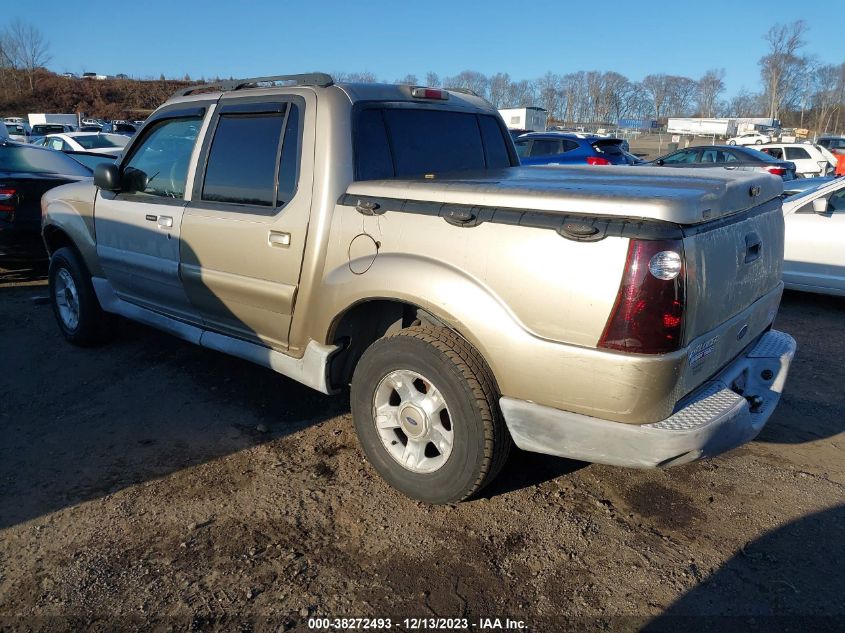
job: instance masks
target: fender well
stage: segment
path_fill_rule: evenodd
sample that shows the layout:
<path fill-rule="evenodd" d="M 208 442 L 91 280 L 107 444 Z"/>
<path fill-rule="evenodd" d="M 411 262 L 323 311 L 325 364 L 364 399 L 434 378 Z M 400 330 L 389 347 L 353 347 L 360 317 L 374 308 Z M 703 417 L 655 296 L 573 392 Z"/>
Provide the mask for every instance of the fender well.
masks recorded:
<path fill-rule="evenodd" d="M 331 314 L 336 315 L 322 329 L 326 344 L 340 344 L 344 347 L 333 359 L 331 378 L 334 385 L 347 385 L 356 363 L 365 349 L 373 342 L 390 331 L 419 323 L 448 327 L 476 348 L 497 377 L 497 364 L 506 360 L 498 353 L 521 338 L 532 336 L 492 292 L 477 280 L 444 262 L 414 255 L 381 253 L 366 274 L 355 274 L 346 266 L 338 267 L 325 277 L 319 313 L 324 319 Z"/>

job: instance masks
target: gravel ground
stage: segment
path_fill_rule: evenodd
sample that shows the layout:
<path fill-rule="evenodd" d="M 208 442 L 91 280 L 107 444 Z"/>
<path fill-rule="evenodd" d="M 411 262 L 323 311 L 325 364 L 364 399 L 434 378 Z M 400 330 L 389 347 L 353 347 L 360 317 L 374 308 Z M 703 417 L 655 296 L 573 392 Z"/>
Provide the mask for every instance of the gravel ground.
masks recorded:
<path fill-rule="evenodd" d="M 845 300 L 787 293 L 776 325 L 797 338 L 800 348 L 779 408 L 757 441 L 714 460 L 661 471 L 633 471 L 516 452 L 497 481 L 478 499 L 455 506 L 431 507 L 405 499 L 382 482 L 364 460 L 355 437 L 345 396 L 329 398 L 268 371 L 127 322 L 120 322 L 111 344 L 94 350 L 73 349 L 59 337 L 38 271 L 5 270 L 0 281 L 0 630 L 308 630 L 308 617 L 390 617 L 394 630 L 424 630 L 403 618 L 467 618 L 470 630 L 496 630 L 481 618 L 510 618 L 532 631 L 583 630 L 842 630 L 845 626 L 845 344 Z"/>

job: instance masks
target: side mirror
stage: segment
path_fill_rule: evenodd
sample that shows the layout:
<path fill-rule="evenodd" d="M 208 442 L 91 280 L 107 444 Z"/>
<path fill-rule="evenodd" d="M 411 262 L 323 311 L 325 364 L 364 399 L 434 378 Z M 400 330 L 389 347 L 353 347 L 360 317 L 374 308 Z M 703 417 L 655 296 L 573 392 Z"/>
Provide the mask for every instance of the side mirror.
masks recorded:
<path fill-rule="evenodd" d="M 117 192 L 121 191 L 120 175 L 119 168 L 113 163 L 108 162 L 97 164 L 94 169 L 94 184 L 101 189 L 108 191 Z"/>
<path fill-rule="evenodd" d="M 127 167 L 122 174 L 121 183 L 121 190 L 130 193 L 142 191 L 146 189 L 149 180 L 147 174 L 143 171 L 139 169 L 131 167 Z"/>
<path fill-rule="evenodd" d="M 827 214 L 829 205 L 828 199 L 822 196 L 813 200 L 812 203 L 813 211 L 817 214 Z"/>

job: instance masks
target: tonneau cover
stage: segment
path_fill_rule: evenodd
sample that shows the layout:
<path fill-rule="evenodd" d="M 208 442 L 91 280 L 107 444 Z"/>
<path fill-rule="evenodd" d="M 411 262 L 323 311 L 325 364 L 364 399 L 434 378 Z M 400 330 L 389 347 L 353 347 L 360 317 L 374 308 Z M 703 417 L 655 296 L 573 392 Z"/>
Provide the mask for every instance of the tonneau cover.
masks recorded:
<path fill-rule="evenodd" d="M 484 207 L 524 209 L 557 213 L 658 220 L 683 225 L 696 224 L 740 212 L 777 197 L 784 189 L 780 178 L 754 172 L 741 172 L 720 168 L 708 169 L 614 166 L 550 166 L 546 167 L 515 167 L 489 171 L 436 174 L 430 178 L 395 179 L 353 182 L 347 190 L 348 195 Z"/>

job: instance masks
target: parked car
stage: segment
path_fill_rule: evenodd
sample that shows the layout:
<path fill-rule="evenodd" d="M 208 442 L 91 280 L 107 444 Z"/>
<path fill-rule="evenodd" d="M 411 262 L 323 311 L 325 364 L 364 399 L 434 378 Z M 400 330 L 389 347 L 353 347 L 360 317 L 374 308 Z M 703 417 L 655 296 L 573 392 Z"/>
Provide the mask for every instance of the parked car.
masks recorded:
<path fill-rule="evenodd" d="M 428 502 L 453 503 L 475 493 L 495 476 L 506 460 L 512 442 L 526 450 L 624 466 L 653 467 L 683 463 L 719 453 L 755 437 L 776 407 L 796 345 L 788 335 L 771 330 L 781 295 L 783 223 L 779 180 L 756 173 L 715 171 L 703 177 L 639 167 L 540 169 L 520 166 L 502 118 L 488 101 L 464 92 L 381 84 L 335 85 L 327 74 L 276 77 L 287 85 L 255 90 L 257 79 L 184 89 L 154 112 L 116 164 L 97 165 L 94 179 L 48 192 L 43 199 L 43 235 L 51 256 L 49 290 L 59 330 L 71 344 L 95 344 L 107 330 L 107 312 L 167 330 L 192 342 L 251 360 L 329 394 L 351 385 L 352 418 L 365 454 L 380 475 L 405 494 Z"/>
<path fill-rule="evenodd" d="M 122 134 L 120 135 L 130 136 L 134 135 L 137 131 L 136 125 L 124 122 L 108 122 L 103 126 L 102 131 L 105 133 Z"/>
<path fill-rule="evenodd" d="M 0 141 L 0 254 L 6 257 L 46 256 L 40 236 L 41 213 L 40 200 L 46 191 L 60 185 L 85 179 L 91 179 L 93 171 L 63 154 L 34 146 L 7 141 Z"/>
<path fill-rule="evenodd" d="M 795 178 L 795 165 L 788 161 L 779 160 L 769 155 L 756 150 L 740 146 L 727 146 L 714 145 L 710 146 L 697 146 L 678 150 L 650 162 L 649 165 L 664 167 L 717 168 L 728 170 L 764 172 L 779 176 L 784 180 L 791 180 Z"/>
<path fill-rule="evenodd" d="M 523 129 L 509 129 L 508 131 L 511 137 L 514 141 L 521 136 L 528 133 L 533 132 L 533 130 Z"/>
<path fill-rule="evenodd" d="M 782 197 L 786 198 L 808 191 L 812 190 L 825 185 L 834 180 L 836 176 L 823 176 L 825 177 L 799 178 L 784 182 L 784 190 Z"/>
<path fill-rule="evenodd" d="M 521 136 L 514 143 L 522 165 L 563 165 L 576 164 L 599 165 L 629 165 L 630 161 L 622 147 L 622 141 L 618 139 L 593 137 L 583 138 L 571 134 L 555 132 L 532 133 Z"/>
<path fill-rule="evenodd" d="M 75 127 L 67 124 L 59 124 L 52 123 L 48 124 L 37 124 L 33 126 L 30 135 L 30 143 L 37 143 L 50 134 L 61 134 L 75 131 Z"/>
<path fill-rule="evenodd" d="M 6 130 L 8 135 L 8 138 L 16 142 L 25 143 L 29 142 L 29 134 L 25 126 L 21 124 L 9 123 L 5 123 Z"/>
<path fill-rule="evenodd" d="M 839 177 L 826 184 L 785 199 L 783 205 L 786 233 L 785 240 L 783 278 L 786 287 L 795 290 L 817 293 L 845 296 L 845 216 L 845 178 Z"/>
<path fill-rule="evenodd" d="M 730 138 L 726 141 L 728 145 L 738 145 L 742 146 L 747 145 L 760 145 L 765 143 L 769 143 L 772 141 L 772 137 L 764 133 L 756 132 L 749 132 L 741 134 L 735 137 Z"/>
<path fill-rule="evenodd" d="M 110 134 L 95 132 L 72 132 L 61 134 L 50 134 L 34 144 L 61 151 L 86 151 L 95 153 L 114 154 L 119 153 L 129 140 L 126 136 L 118 134 Z"/>
<path fill-rule="evenodd" d="M 120 154 L 119 152 L 111 153 L 96 153 L 88 151 L 65 151 L 64 153 L 86 167 L 93 171 L 96 166 L 107 161 L 113 163 L 116 161 Z"/>
<path fill-rule="evenodd" d="M 833 152 L 840 151 L 845 151 L 845 137 L 839 136 L 826 135 L 819 138 L 817 142 L 820 145 Z"/>
<path fill-rule="evenodd" d="M 817 146 L 809 143 L 770 143 L 754 147 L 758 150 L 778 159 L 794 162 L 796 170 L 796 175 L 801 178 L 810 178 L 832 174 L 836 165 L 836 159 L 828 150 L 821 146 Z"/>

